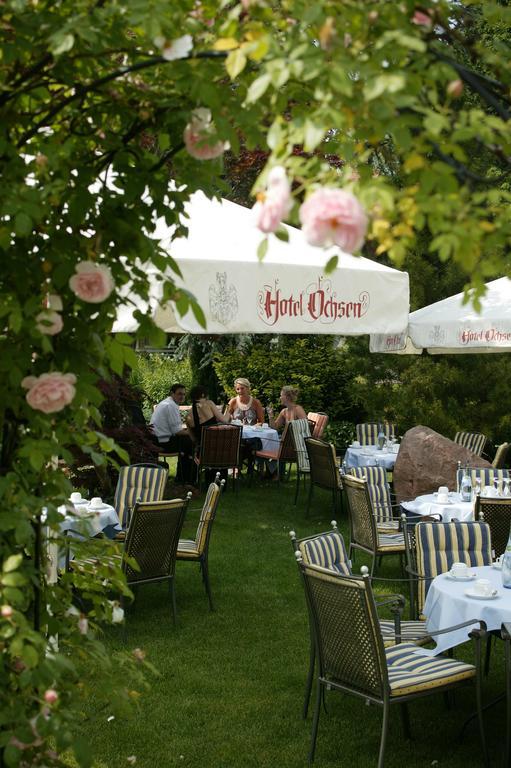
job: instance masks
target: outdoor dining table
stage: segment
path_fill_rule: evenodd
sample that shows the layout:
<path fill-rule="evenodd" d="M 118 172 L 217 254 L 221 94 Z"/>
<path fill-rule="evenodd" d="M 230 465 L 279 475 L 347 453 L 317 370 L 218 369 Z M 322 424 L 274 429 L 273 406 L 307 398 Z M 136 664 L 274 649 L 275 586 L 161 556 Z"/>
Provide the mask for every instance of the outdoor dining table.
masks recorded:
<path fill-rule="evenodd" d="M 430 585 L 422 614 L 426 615 L 426 628 L 431 632 L 444 629 L 471 620 L 481 620 L 486 623 L 488 631 L 501 629 L 501 623 L 511 621 L 511 589 L 503 588 L 501 571 L 492 566 L 470 567 L 470 572 L 476 575 L 472 581 L 453 580 L 446 572 L 434 578 Z M 467 641 L 472 628 L 468 626 L 436 637 L 436 648 L 426 651 L 430 655 L 436 655 Z M 489 580 L 498 594 L 494 597 L 477 598 L 466 595 L 477 579 Z"/>
<path fill-rule="evenodd" d="M 273 428 L 254 425 L 243 425 L 242 432 L 242 439 L 260 438 L 263 451 L 277 451 L 279 440 L 279 433 Z"/>
<path fill-rule="evenodd" d="M 58 511 L 63 515 L 63 519 L 60 525 L 61 530 L 65 531 L 70 530 L 76 530 L 84 536 L 93 537 L 101 533 L 106 530 L 111 531 L 121 531 L 122 527 L 115 508 L 109 504 L 103 503 L 99 506 L 93 507 L 88 500 L 83 499 L 82 502 L 59 507 Z"/>
<path fill-rule="evenodd" d="M 436 493 L 418 496 L 415 500 L 401 502 L 401 506 L 408 512 L 421 516 L 440 515 L 443 522 L 450 522 L 454 519 L 461 521 L 471 521 L 474 519 L 473 502 L 462 502 L 460 494 L 453 492 L 449 492 L 448 502 L 438 502 Z"/>
<path fill-rule="evenodd" d="M 348 469 L 367 466 L 379 466 L 383 467 L 387 470 L 393 470 L 397 458 L 399 447 L 396 445 L 394 450 L 380 449 L 376 445 L 356 446 L 351 445 L 347 448 L 344 460 Z"/>

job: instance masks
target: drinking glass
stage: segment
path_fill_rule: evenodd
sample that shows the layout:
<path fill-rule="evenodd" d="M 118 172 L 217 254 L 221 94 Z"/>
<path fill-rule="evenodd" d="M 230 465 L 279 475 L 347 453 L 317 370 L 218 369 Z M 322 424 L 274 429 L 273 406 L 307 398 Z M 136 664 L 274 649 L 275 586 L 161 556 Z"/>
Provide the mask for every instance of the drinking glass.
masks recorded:
<path fill-rule="evenodd" d="M 496 476 L 493 481 L 494 491 L 494 492 L 496 496 L 500 495 L 499 492 L 499 480 Z"/>
<path fill-rule="evenodd" d="M 255 423 L 255 419 L 253 415 L 247 415 L 246 419 L 248 425 L 252 425 Z"/>
<path fill-rule="evenodd" d="M 504 478 L 503 481 L 503 495 L 507 497 L 509 497 L 510 493 L 510 489 L 509 485 L 510 481 L 509 478 Z"/>

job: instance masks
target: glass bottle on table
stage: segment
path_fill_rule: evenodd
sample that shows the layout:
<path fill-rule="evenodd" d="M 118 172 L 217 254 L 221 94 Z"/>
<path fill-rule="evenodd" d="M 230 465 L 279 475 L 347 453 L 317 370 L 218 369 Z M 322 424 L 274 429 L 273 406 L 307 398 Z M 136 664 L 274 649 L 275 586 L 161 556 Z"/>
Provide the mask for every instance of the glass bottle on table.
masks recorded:
<path fill-rule="evenodd" d="M 377 446 L 378 450 L 383 450 L 383 448 L 385 444 L 386 439 L 385 434 L 381 428 L 380 430 L 377 437 Z"/>
<path fill-rule="evenodd" d="M 461 483 L 460 491 L 461 493 L 461 500 L 464 502 L 470 502 L 472 495 L 472 486 L 468 466 L 465 466 Z"/>
<path fill-rule="evenodd" d="M 507 545 L 502 560 L 502 583 L 505 588 L 511 589 L 511 530 L 510 535 L 508 539 Z"/>

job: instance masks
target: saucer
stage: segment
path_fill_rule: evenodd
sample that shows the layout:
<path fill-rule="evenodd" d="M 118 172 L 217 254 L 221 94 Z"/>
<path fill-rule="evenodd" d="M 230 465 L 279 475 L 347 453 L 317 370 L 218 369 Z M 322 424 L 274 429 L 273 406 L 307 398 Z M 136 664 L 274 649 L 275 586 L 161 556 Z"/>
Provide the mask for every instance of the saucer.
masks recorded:
<path fill-rule="evenodd" d="M 476 592 L 471 589 L 467 589 L 464 594 L 469 597 L 476 599 L 483 600 L 492 600 L 496 599 L 500 596 L 496 588 L 492 593 L 488 594 L 480 594 Z"/>
<path fill-rule="evenodd" d="M 445 501 L 439 501 L 436 499 L 431 503 L 444 506 L 446 505 L 450 505 L 453 503 L 452 501 L 448 499 Z"/>
<path fill-rule="evenodd" d="M 88 506 L 88 511 L 91 512 L 101 511 L 109 507 L 110 506 L 104 503 L 100 505 L 94 506 L 89 503 Z"/>
<path fill-rule="evenodd" d="M 446 577 L 453 581 L 465 582 L 474 580 L 477 576 L 477 574 L 473 573 L 471 573 L 466 576 L 457 576 L 453 575 L 451 571 L 450 571 L 446 573 Z"/>
<path fill-rule="evenodd" d="M 492 567 L 497 570 L 502 570 L 502 562 L 494 562 L 493 564 L 492 562 Z"/>

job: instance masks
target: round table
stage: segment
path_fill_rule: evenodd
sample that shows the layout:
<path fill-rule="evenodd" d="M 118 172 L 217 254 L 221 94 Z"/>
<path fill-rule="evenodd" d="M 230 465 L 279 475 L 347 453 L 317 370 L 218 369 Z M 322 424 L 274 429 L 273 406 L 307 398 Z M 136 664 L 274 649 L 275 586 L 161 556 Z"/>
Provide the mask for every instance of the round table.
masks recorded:
<path fill-rule="evenodd" d="M 383 467 L 387 470 L 392 470 L 397 459 L 398 451 L 379 450 L 376 446 L 368 445 L 357 447 L 350 446 L 346 451 L 344 460 L 348 469 L 357 467 L 372 466 L 379 466 Z"/>
<path fill-rule="evenodd" d="M 117 513 L 114 507 L 105 503 L 94 509 L 86 499 L 78 504 L 59 507 L 58 509 L 64 518 L 60 526 L 63 531 L 71 530 L 76 531 L 85 536 L 92 537 L 97 535 L 110 526 L 119 531 L 122 529 Z M 74 506 L 75 514 L 68 510 Z"/>
<path fill-rule="evenodd" d="M 277 430 L 269 427 L 260 427 L 253 425 L 243 425 L 242 432 L 242 439 L 259 438 L 262 443 L 262 450 L 275 452 L 278 450 L 279 436 Z"/>
<path fill-rule="evenodd" d="M 501 571 L 490 566 L 470 567 L 471 572 L 476 574 L 477 579 L 488 579 L 499 593 L 495 599 L 478 599 L 465 595 L 466 590 L 472 588 L 475 581 L 455 581 L 446 574 L 439 575 L 431 582 L 424 607 L 423 612 L 426 617 L 426 626 L 429 631 L 441 630 L 460 623 L 474 619 L 486 621 L 488 630 L 500 630 L 502 623 L 511 621 L 511 589 L 507 589 L 502 586 Z M 436 649 L 428 650 L 428 654 L 435 655 L 467 641 L 471 627 L 466 627 L 437 637 Z"/>
<path fill-rule="evenodd" d="M 407 511 L 417 515 L 425 516 L 434 515 L 440 515 L 443 522 L 450 522 L 454 519 L 461 521 L 471 521 L 474 519 L 473 508 L 473 502 L 462 502 L 460 494 L 450 491 L 448 503 L 438 503 L 436 494 L 421 495 L 414 500 L 401 502 L 401 506 Z"/>

